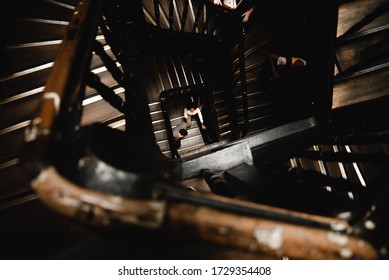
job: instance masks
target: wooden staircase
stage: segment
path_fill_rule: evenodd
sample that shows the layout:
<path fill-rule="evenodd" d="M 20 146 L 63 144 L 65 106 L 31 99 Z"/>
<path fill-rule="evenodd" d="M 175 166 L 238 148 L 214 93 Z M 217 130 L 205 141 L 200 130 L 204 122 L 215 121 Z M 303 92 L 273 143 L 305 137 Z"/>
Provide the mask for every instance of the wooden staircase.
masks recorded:
<path fill-rule="evenodd" d="M 4 251 L 1 258 L 46 258 L 56 253 L 54 249 L 38 254 L 39 246 L 32 246 L 33 239 L 40 235 L 44 245 L 45 223 L 53 223 L 52 231 L 62 231 L 60 250 L 89 233 L 54 215 L 41 205 L 36 193 L 31 189 L 30 180 L 20 166 L 25 131 L 34 115 L 58 49 L 77 1 L 57 1 L 45 0 L 23 1 L 19 0 L 12 3 L 11 9 L 2 11 L 5 24 L 1 29 L 1 34 L 6 34 L 7 41 L 1 46 L 0 91 L 0 216 L 7 229 L 3 231 L 4 243 L 9 243 L 9 250 Z M 358 153 L 387 155 L 387 119 L 382 117 L 388 105 L 387 90 L 388 59 L 387 50 L 388 16 L 387 1 L 375 0 L 364 6 L 358 1 L 340 3 L 335 53 L 334 77 L 331 119 L 326 143 L 315 143 L 306 151 L 291 155 L 286 164 L 295 170 L 309 170 L 331 178 L 341 178 L 350 183 L 376 188 L 386 167 L 386 161 L 380 161 L 378 165 L 367 161 L 358 161 Z M 142 88 L 146 96 L 155 140 L 163 155 L 171 158 L 166 127 L 162 111 L 160 97 L 161 92 L 182 87 L 203 84 L 207 79 L 213 82 L 211 89 L 218 126 L 219 143 L 226 144 L 232 138 L 231 107 L 227 102 L 226 90 L 218 77 L 219 68 L 210 70 L 199 67 L 188 67 L 189 51 L 193 49 L 187 45 L 169 49 L 171 43 L 185 39 L 202 42 L 219 51 L 219 16 L 225 16 L 225 11 L 214 9 L 211 4 L 200 1 L 153 1 L 143 0 L 142 5 L 146 28 L 152 36 L 146 39 L 145 54 L 142 58 Z M 271 6 L 264 5 L 263 9 L 258 9 L 249 25 L 245 26 L 240 49 L 238 43 L 231 48 L 231 79 L 233 106 L 239 137 L 253 135 L 307 116 L 303 113 L 297 115 L 296 108 L 287 103 L 283 92 L 262 91 L 257 82 L 257 71 L 270 51 L 274 51 L 277 45 L 273 31 L 268 25 L 272 21 Z M 124 114 L 112 106 L 93 88 L 88 86 L 83 101 L 82 126 L 98 123 L 123 131 L 127 122 Z M 100 57 L 94 53 L 91 60 L 90 70 L 121 99 L 125 100 L 125 90 L 112 75 Z M 189 157 L 193 151 L 206 149 L 198 129 L 195 124 L 190 131 L 190 137 L 183 140 L 182 153 Z M 104 36 L 104 31 L 98 28 L 96 37 L 119 70 L 124 70 Z M 355 155 L 354 160 L 329 160 L 322 156 L 340 152 Z M 20 239 L 24 240 L 21 244 L 37 253 L 10 254 Z M 158 54 L 158 46 L 151 45 L 159 36 L 166 39 L 166 48 Z M 361 196 L 350 191 L 345 199 L 352 205 L 356 205 Z M 315 183 L 324 184 L 330 198 L 336 188 L 322 178 Z M 281 173 L 277 161 L 267 166 L 276 178 Z M 316 112 L 317 97 L 314 92 L 308 108 L 309 113 Z M 287 173 L 295 180 L 304 180 L 309 183 L 312 178 L 302 171 L 303 177 Z M 30 237 L 20 232 L 34 225 L 39 229 Z M 181 111 L 176 111 L 170 119 L 173 126 L 180 121 Z M 206 56 L 206 50 L 199 50 L 196 56 L 210 60 L 215 58 Z M 19 231 L 18 240 L 12 238 L 15 231 Z"/>

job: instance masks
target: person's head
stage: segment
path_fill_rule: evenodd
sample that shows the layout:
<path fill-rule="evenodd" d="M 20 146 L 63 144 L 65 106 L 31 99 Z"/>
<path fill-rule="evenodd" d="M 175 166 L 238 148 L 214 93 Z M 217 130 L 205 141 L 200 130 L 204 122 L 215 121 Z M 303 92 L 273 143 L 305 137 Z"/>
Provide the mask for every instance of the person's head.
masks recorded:
<path fill-rule="evenodd" d="M 300 60 L 302 59 L 297 59 L 293 64 L 293 68 L 294 72 L 298 75 L 303 75 L 303 73 L 304 73 L 306 69 L 306 65 L 305 65 L 304 61 Z"/>
<path fill-rule="evenodd" d="M 303 69 L 305 66 L 305 64 L 303 60 L 299 59 L 298 58 L 295 62 L 294 60 L 293 66 L 294 68 L 299 69 Z"/>
<path fill-rule="evenodd" d="M 187 136 L 188 134 L 187 130 L 185 129 L 180 129 L 179 132 L 179 134 L 183 137 Z"/>
<path fill-rule="evenodd" d="M 188 110 L 192 112 L 194 112 L 196 108 L 195 104 L 193 102 L 189 102 L 186 107 L 187 109 Z"/>

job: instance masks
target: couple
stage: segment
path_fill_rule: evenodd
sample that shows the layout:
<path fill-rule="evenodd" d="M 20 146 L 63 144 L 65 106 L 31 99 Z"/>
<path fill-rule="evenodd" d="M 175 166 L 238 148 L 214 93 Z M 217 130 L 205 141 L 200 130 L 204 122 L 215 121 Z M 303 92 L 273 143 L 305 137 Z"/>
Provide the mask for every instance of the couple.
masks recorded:
<path fill-rule="evenodd" d="M 197 114 L 201 123 L 201 127 L 204 131 L 206 128 L 203 122 L 203 117 L 200 108 L 195 108 L 195 107 L 194 103 L 191 103 L 185 107 L 184 110 L 184 117 L 186 121 L 179 124 L 173 129 L 173 136 L 176 143 L 177 150 L 181 145 L 181 139 L 188 135 L 188 131 L 187 130 L 191 125 L 192 120 L 192 116 L 194 116 Z"/>

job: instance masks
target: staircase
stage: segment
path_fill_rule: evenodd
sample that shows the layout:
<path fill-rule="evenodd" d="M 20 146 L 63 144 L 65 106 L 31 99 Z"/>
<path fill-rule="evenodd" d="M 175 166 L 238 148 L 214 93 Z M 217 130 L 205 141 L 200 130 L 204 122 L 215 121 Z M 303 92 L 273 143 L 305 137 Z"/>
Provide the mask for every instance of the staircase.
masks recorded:
<path fill-rule="evenodd" d="M 273 145 L 274 159 L 261 147 L 254 151 L 258 164 L 267 175 L 266 183 L 268 188 L 241 193 L 256 203 L 295 208 L 284 195 L 280 201 L 267 191 L 287 183 L 294 188 L 315 186 L 327 194 L 317 198 L 340 206 L 340 210 L 334 214 L 334 207 L 322 204 L 315 214 L 336 215 L 355 221 L 362 217 L 371 201 L 369 196 L 379 193 L 385 183 L 388 121 L 381 116 L 387 107 L 388 69 L 387 41 L 388 5 L 386 0 L 369 1 L 368 5 L 362 5 L 360 1 L 344 1 L 339 4 L 336 36 L 334 64 L 332 102 L 315 90 L 309 98 L 307 107 L 298 108 L 289 104 L 284 92 L 274 92 L 261 89 L 257 82 L 257 71 L 271 51 L 277 50 L 278 42 L 271 27 L 273 22 L 272 5 L 267 3 L 257 8 L 249 24 L 242 24 L 233 12 L 224 7 L 215 7 L 208 1 L 183 0 L 159 1 L 143 0 L 140 11 L 134 11 L 134 16 L 142 18 L 144 34 L 130 33 L 138 40 L 128 49 L 141 51 L 140 55 L 120 52 L 124 45 L 115 36 L 113 25 L 101 23 L 96 33 L 96 41 L 101 44 L 103 51 L 96 46 L 91 58 L 90 71 L 98 76 L 100 82 L 90 82 L 86 88 L 82 103 L 81 127 L 99 123 L 121 131 L 126 131 L 126 122 L 148 129 L 132 131 L 148 139 L 151 134 L 162 154 L 169 158 L 173 157 L 169 143 L 167 123 L 161 103 L 161 93 L 206 85 L 211 97 L 210 114 L 215 121 L 211 126 L 221 145 L 246 137 L 255 137 L 269 130 L 313 115 L 319 119 L 323 114 L 317 108 L 330 109 L 331 118 L 319 141 L 309 139 L 303 144 L 310 147 L 305 150 L 298 147 L 293 153 L 285 152 L 288 143 Z M 38 225 L 57 219 L 42 206 L 30 186 L 30 179 L 19 166 L 24 140 L 24 134 L 33 117 L 61 42 L 76 5 L 76 1 L 35 0 L 31 1 L 14 1 L 10 10 L 4 12 L 2 34 L 6 34 L 7 41 L 1 46 L 0 105 L 0 206 L 2 220 L 6 221 L 8 241 L 16 229 L 23 232 L 25 221 L 18 222 L 14 217 L 35 212 L 48 220 L 28 217 Z M 130 71 L 136 72 L 137 88 L 143 92 L 148 104 L 147 116 L 136 125 L 136 120 L 126 115 L 127 106 L 137 106 L 137 98 L 131 102 L 129 81 L 119 76 Z M 195 121 L 178 154 L 189 160 L 197 152 L 203 152 L 219 145 L 206 145 Z M 224 174 L 231 184 L 249 188 L 258 183 L 239 177 L 241 169 L 230 169 Z M 56 228 L 70 233 L 61 237 L 65 244 L 71 243 L 79 231 L 61 219 Z M 227 22 L 239 23 L 234 31 L 237 35 L 230 44 L 225 43 L 221 26 Z M 182 120 L 182 110 L 178 107 L 170 110 L 169 121 L 173 127 Z M 32 245 L 21 235 L 25 249 Z M 360 213 L 342 211 L 356 207 Z M 105 95 L 98 88 L 106 84 Z M 210 70 L 204 61 L 216 66 Z M 134 69 L 134 65 L 142 65 L 141 69 Z M 309 213 L 311 209 L 296 209 Z M 304 8 L 311 7 L 302 1 Z M 317 34 L 309 29 L 307 34 Z M 315 56 L 307 50 L 307 56 Z M 248 170 L 254 174 L 259 170 Z M 385 247 L 380 240 L 379 246 Z M 13 252 L 11 247 L 6 253 Z"/>

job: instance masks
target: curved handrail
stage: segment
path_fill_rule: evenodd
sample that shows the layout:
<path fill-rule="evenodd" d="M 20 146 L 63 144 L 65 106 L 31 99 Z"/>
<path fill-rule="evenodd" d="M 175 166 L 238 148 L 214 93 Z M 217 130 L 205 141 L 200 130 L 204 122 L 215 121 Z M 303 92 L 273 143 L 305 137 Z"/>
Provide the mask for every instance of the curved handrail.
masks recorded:
<path fill-rule="evenodd" d="M 36 118 L 33 120 L 33 124 L 40 122 L 40 126 L 43 131 L 47 130 L 52 131 L 55 121 L 62 118 L 66 113 L 66 109 L 74 104 L 78 99 L 78 95 L 82 87 L 85 70 L 89 64 L 91 55 L 91 51 L 95 36 L 102 2 L 102 0 L 91 1 L 85 0 L 78 3 L 74 10 L 73 17 L 68 26 L 64 37 L 57 54 L 50 76 L 48 77 L 41 101 L 41 106 Z"/>
<path fill-rule="evenodd" d="M 286 255 L 292 258 L 331 259 L 343 259 L 356 258 L 373 259 L 378 257 L 378 252 L 371 244 L 357 233 L 352 233 L 352 228 L 344 219 L 330 218 L 302 213 L 203 193 L 189 193 L 178 189 L 175 183 L 161 180 L 153 182 L 151 189 L 151 197 L 147 199 L 121 196 L 97 191 L 93 189 L 87 189 L 67 178 L 56 169 L 59 159 L 55 158 L 56 153 L 62 149 L 61 144 L 78 131 L 81 99 L 81 92 L 85 84 L 86 73 L 90 60 L 103 0 L 85 0 L 78 3 L 61 45 L 51 73 L 47 81 L 37 114 L 26 133 L 26 147 L 25 164 L 32 177 L 32 186 L 39 196 L 47 205 L 66 216 L 78 219 L 89 224 L 105 227 L 122 227 L 133 226 L 164 230 L 168 232 L 183 234 L 182 229 L 188 229 L 187 235 L 219 244 L 275 257 Z M 230 243 L 232 237 L 237 242 Z"/>
<path fill-rule="evenodd" d="M 66 30 L 63 40 L 60 45 L 50 74 L 46 82 L 45 88 L 41 96 L 38 110 L 30 125 L 26 130 L 25 139 L 26 145 L 31 146 L 36 146 L 36 149 L 28 149 L 29 156 L 42 161 L 39 167 L 45 166 L 49 156 L 47 151 L 48 147 L 53 147 L 50 143 L 53 139 L 58 142 L 70 132 L 76 131 L 79 126 L 77 118 L 81 105 L 80 91 L 83 90 L 85 71 L 88 67 L 90 62 L 92 52 L 91 52 L 95 37 L 102 3 L 102 0 L 85 0 L 79 2 L 74 11 L 73 16 Z M 33 172 L 39 172 L 36 165 L 27 163 L 28 169 Z M 71 120 L 75 117 L 76 121 Z"/>
<path fill-rule="evenodd" d="M 87 190 L 80 191 L 79 186 L 66 179 L 53 168 L 47 168 L 33 183 L 34 188 L 40 192 L 41 199 L 49 206 L 65 216 L 79 220 L 88 225 L 116 229 L 128 229 L 134 227 L 139 227 L 151 229 L 161 229 L 173 235 L 178 234 L 200 239 L 217 244 L 251 252 L 259 257 L 265 255 L 274 258 L 285 256 L 294 259 L 375 259 L 379 256 L 373 246 L 360 237 L 349 235 L 350 227 L 344 220 L 311 215 L 253 203 L 202 193 L 189 193 L 182 190 L 175 190 L 160 183 L 154 187 L 161 196 L 154 199 L 137 199 L 105 194 Z M 231 243 L 231 237 L 236 241 Z"/>

